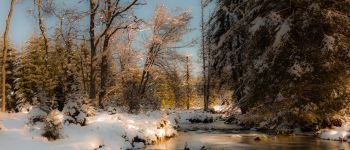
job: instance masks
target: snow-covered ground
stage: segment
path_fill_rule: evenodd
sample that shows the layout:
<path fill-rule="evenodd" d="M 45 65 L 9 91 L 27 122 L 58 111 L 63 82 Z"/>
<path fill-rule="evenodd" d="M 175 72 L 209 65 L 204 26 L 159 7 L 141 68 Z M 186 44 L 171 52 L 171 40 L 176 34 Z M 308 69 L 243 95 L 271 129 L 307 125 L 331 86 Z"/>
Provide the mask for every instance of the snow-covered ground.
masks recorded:
<path fill-rule="evenodd" d="M 350 135 L 350 123 L 346 123 L 341 126 L 343 127 L 337 127 L 333 129 L 325 129 L 321 130 L 321 134 L 318 136 L 322 139 L 331 140 L 336 140 L 345 141 L 347 140 L 349 135 Z"/>
<path fill-rule="evenodd" d="M 191 123 L 209 123 L 213 122 L 218 119 L 223 115 L 219 114 L 215 114 L 198 109 L 194 109 L 192 110 L 187 110 L 179 111 L 173 112 L 175 111 L 169 111 L 169 114 L 172 114 L 174 118 L 174 120 L 176 120 L 178 124 Z"/>
<path fill-rule="evenodd" d="M 43 124 L 38 124 L 34 125 L 28 124 L 28 114 L 24 113 L 9 114 L 5 113 L 0 113 L 0 141 L 1 149 L 16 150 L 28 149 L 49 150 L 87 150 L 102 149 L 107 150 L 143 148 L 145 144 L 151 144 L 156 142 L 157 140 L 173 136 L 177 133 L 173 126 L 175 126 L 174 121 L 164 113 L 159 111 L 144 114 L 134 115 L 123 113 L 119 113 L 111 115 L 106 112 L 101 112 L 92 117 L 87 117 L 87 125 L 83 126 L 72 124 L 63 124 L 62 138 L 54 141 L 48 141 L 45 137 L 41 136 L 43 132 Z"/>

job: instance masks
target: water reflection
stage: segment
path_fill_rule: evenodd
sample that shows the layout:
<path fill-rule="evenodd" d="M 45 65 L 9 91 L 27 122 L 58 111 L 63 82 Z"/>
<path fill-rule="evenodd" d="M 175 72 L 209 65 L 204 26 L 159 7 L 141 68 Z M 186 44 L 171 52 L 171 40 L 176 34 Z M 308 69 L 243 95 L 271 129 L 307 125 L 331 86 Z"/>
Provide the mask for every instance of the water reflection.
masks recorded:
<path fill-rule="evenodd" d="M 350 145 L 346 142 L 342 142 L 321 140 L 314 137 L 304 136 L 270 136 L 266 139 L 261 141 L 256 141 L 253 139 L 261 133 L 246 131 L 236 131 L 232 133 L 228 133 L 224 131 L 207 131 L 201 130 L 199 131 L 179 132 L 178 136 L 169 140 L 156 145 L 152 145 L 147 147 L 146 149 L 184 149 L 186 142 L 197 141 L 201 142 L 205 145 L 207 149 L 233 150 L 257 150 L 255 149 L 264 150 L 323 150 L 350 150 Z"/>

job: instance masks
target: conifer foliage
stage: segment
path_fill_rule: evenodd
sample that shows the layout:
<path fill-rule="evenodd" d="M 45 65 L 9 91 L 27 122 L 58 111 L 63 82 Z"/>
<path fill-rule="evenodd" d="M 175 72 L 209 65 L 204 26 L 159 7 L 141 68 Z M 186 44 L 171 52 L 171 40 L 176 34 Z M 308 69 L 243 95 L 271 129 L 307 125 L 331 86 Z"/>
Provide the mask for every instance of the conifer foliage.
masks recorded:
<path fill-rule="evenodd" d="M 350 93 L 349 89 L 350 63 L 350 47 L 349 43 L 350 35 L 350 20 L 349 15 L 350 3 L 345 0 L 306 1 L 302 0 L 278 1 L 254 0 L 238 1 L 224 0 L 216 2 L 217 6 L 209 22 L 208 36 L 211 40 L 212 57 L 213 61 L 212 67 L 214 76 L 220 78 L 223 83 L 235 89 L 234 96 L 243 113 L 252 114 L 260 113 L 270 117 L 253 121 L 257 123 L 263 121 L 273 124 L 282 125 L 277 127 L 292 127 L 299 124 L 306 130 L 312 130 L 329 125 L 323 121 L 329 119 L 341 110 L 348 107 Z M 280 114 L 276 116 L 272 114 Z"/>

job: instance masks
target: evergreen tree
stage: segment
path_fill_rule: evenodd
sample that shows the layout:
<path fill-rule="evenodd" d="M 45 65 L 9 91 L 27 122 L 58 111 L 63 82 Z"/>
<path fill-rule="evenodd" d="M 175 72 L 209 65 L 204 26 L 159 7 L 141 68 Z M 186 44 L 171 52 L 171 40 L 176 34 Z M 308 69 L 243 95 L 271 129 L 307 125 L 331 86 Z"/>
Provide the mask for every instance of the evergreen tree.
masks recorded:
<path fill-rule="evenodd" d="M 259 122 L 266 121 L 269 125 L 274 124 L 278 128 L 291 128 L 300 125 L 306 130 L 315 130 L 319 126 L 324 127 L 329 125 L 324 120 L 330 119 L 338 112 L 348 106 L 350 92 L 348 87 L 350 64 L 349 58 L 350 20 L 348 16 L 350 7 L 349 3 L 343 0 L 303 1 L 298 0 L 284 1 L 275 1 L 255 0 L 239 1 L 223 0 L 217 2 L 217 7 L 209 23 L 211 27 L 208 33 L 211 39 L 213 62 L 212 66 L 215 70 L 215 75 L 224 83 L 231 86 L 235 91 L 235 99 L 247 117 L 253 114 L 263 114 L 267 117 L 252 121 L 258 124 Z"/>
<path fill-rule="evenodd" d="M 11 111 L 15 111 L 16 103 L 17 100 L 14 93 L 15 93 L 15 81 L 17 78 L 16 74 L 15 73 L 18 66 L 17 55 L 17 50 L 13 48 L 9 48 L 7 53 L 6 72 L 6 91 L 7 95 L 6 96 L 7 98 L 6 109 Z M 0 56 L 1 54 L 0 60 L 2 66 L 2 57 L 3 55 L 1 50 Z M 0 48 L 2 46 L 1 42 L 0 44 Z M 1 70 L 0 72 L 1 74 Z"/>

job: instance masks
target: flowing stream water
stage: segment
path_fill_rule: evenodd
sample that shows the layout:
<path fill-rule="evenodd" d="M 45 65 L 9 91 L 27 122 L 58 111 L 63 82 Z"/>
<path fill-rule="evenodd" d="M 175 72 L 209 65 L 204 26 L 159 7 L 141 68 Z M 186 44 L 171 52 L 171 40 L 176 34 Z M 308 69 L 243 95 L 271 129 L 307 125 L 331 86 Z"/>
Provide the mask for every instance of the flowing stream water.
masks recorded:
<path fill-rule="evenodd" d="M 267 135 L 254 131 L 247 131 L 239 130 L 239 127 L 235 125 L 228 125 L 221 122 L 217 122 L 210 124 L 189 124 L 181 125 L 177 136 L 168 140 L 159 143 L 155 145 L 150 145 L 145 148 L 148 149 L 165 149 L 169 150 L 176 149 L 184 149 L 186 145 L 195 145 L 199 146 L 192 149 L 200 149 L 200 145 L 204 145 L 205 149 L 234 150 L 350 150 L 350 144 L 347 142 L 332 141 L 324 140 L 311 136 L 293 135 L 295 136 L 277 136 Z M 264 137 L 260 140 L 255 140 L 255 137 Z"/>

